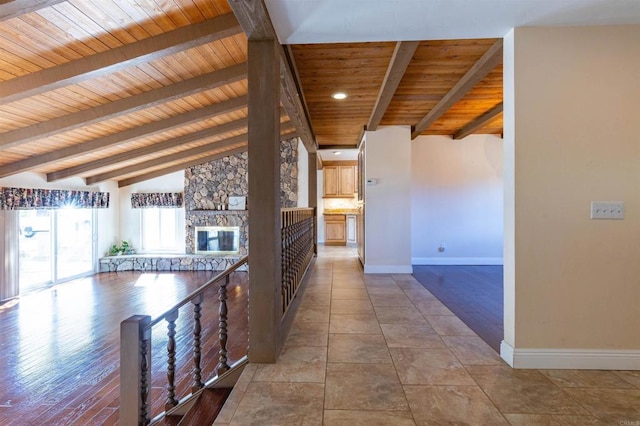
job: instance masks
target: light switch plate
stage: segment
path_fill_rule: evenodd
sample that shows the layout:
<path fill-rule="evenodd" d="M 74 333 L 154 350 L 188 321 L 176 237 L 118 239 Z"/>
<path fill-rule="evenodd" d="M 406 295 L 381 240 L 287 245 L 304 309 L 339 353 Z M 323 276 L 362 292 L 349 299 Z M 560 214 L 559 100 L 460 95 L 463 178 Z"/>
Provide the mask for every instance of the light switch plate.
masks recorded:
<path fill-rule="evenodd" d="M 624 219 L 624 203 L 621 201 L 591 201 L 591 219 L 599 219 L 620 220 Z"/>

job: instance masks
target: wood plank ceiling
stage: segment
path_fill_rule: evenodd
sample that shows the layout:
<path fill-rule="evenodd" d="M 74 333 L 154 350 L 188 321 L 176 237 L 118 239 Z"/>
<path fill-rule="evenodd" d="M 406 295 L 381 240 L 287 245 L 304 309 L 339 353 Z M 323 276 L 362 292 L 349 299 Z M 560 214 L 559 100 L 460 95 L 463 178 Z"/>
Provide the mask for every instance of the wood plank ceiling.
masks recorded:
<path fill-rule="evenodd" d="M 247 39 L 226 0 L 16 0 L 0 4 L 0 178 L 31 170 L 46 175 L 49 182 L 77 175 L 90 184 L 112 179 L 124 186 L 246 149 L 247 113 Z M 307 143 L 315 138 L 319 146 L 356 145 L 365 126 L 372 130 L 378 125 L 399 124 L 416 126 L 415 133 L 464 136 L 468 132 L 501 134 L 502 70 L 494 55 L 482 64 L 482 59 L 495 45 L 495 39 L 458 41 L 297 45 L 283 48 L 284 62 L 294 70 L 283 78 L 283 106 L 281 132 L 285 138 L 299 134 Z M 300 85 L 308 113 L 300 115 L 301 102 L 295 92 Z M 331 99 L 330 94 L 342 90 L 350 95 L 344 102 Z M 308 116 L 312 126 L 304 125 Z"/>

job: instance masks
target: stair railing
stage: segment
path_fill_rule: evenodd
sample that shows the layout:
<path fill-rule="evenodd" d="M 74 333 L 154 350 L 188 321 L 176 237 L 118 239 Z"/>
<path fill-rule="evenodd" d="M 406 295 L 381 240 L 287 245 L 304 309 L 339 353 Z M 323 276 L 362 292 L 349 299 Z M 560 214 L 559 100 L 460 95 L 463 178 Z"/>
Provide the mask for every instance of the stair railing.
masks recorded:
<path fill-rule="evenodd" d="M 227 287 L 230 281 L 230 275 L 249 262 L 246 255 L 233 265 L 207 282 L 164 313 L 153 320 L 147 315 L 134 315 L 121 323 L 120 372 L 120 424 L 125 426 L 146 425 L 151 422 L 149 414 L 149 392 L 151 385 L 151 331 L 153 326 L 163 321 L 167 322 L 167 394 L 164 409 L 168 411 L 179 404 L 175 394 L 176 388 L 176 322 L 180 308 L 189 303 L 193 304 L 193 361 L 191 394 L 197 392 L 205 386 L 202 377 L 201 316 L 204 291 L 219 283 L 218 298 L 219 302 L 218 323 L 219 361 L 214 370 L 218 377 L 230 369 L 227 353 L 228 326 Z"/>
<path fill-rule="evenodd" d="M 282 314 L 285 315 L 296 294 L 308 267 L 314 255 L 315 233 L 315 208 L 288 208 L 281 211 L 281 233 L 282 255 L 281 263 L 282 279 L 281 289 L 282 297 Z"/>

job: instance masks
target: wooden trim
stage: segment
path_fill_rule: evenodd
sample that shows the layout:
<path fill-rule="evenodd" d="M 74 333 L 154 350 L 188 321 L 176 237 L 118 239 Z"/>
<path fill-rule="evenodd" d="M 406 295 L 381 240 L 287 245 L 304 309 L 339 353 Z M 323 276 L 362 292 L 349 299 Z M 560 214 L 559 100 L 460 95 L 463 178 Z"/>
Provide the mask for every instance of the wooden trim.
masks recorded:
<path fill-rule="evenodd" d="M 323 161 L 323 167 L 328 166 L 357 166 L 357 160 L 346 160 L 342 161 Z"/>
<path fill-rule="evenodd" d="M 161 157 L 159 157 L 146 161 L 106 172 L 96 175 L 88 177 L 85 180 L 87 185 L 91 185 L 98 182 L 106 181 L 119 176 L 123 176 L 163 164 L 172 162 L 186 158 L 233 146 L 243 142 L 246 143 L 248 134 L 243 134 L 231 137 L 204 145 L 199 146 Z M 294 127 L 289 123 L 283 123 L 280 130 L 288 130 Z"/>
<path fill-rule="evenodd" d="M 453 139 L 457 140 L 462 139 L 467 136 L 484 127 L 489 123 L 494 120 L 497 116 L 503 112 L 503 104 L 502 102 L 497 105 L 491 109 L 475 119 L 454 133 Z"/>
<path fill-rule="evenodd" d="M 177 171 L 186 169 L 186 168 L 216 160 L 223 157 L 233 155 L 247 151 L 247 147 L 245 144 L 244 146 L 226 151 L 224 152 L 201 158 L 187 161 L 155 171 L 118 181 L 118 187 L 120 188 L 161 176 Z"/>
<path fill-rule="evenodd" d="M 122 115 L 131 113 L 200 92 L 229 84 L 246 78 L 247 72 L 246 63 L 242 63 L 170 85 L 88 109 L 50 120 L 4 133 L 0 143 L 0 148 L 6 148 L 22 144 L 106 120 Z"/>
<path fill-rule="evenodd" d="M 29 13 L 67 1 L 68 0 L 8 0 L 0 2 L 2 4 L 2 8 L 0 12 L 0 22 L 16 17 Z"/>
<path fill-rule="evenodd" d="M 418 136 L 439 118 L 444 114 L 458 101 L 463 97 L 481 80 L 498 65 L 502 62 L 503 39 L 498 39 L 441 100 L 413 127 L 411 137 L 413 140 Z"/>
<path fill-rule="evenodd" d="M 366 130 L 375 131 L 380 123 L 396 91 L 419 44 L 419 41 L 403 41 L 397 43 L 392 56 L 382 84 L 373 110 L 367 124 Z"/>
<path fill-rule="evenodd" d="M 308 152 L 315 152 L 318 148 L 316 139 L 309 119 L 309 115 L 301 101 L 302 95 L 297 89 L 300 85 L 296 83 L 295 74 L 282 46 L 276 42 L 280 61 L 280 95 L 281 101 L 290 119 L 294 124 Z M 278 40 L 274 29 L 266 7 L 263 0 L 232 0 L 229 4 L 249 40 Z"/>
<path fill-rule="evenodd" d="M 320 148 L 324 150 L 332 150 L 351 149 L 357 149 L 357 145 L 353 144 L 355 145 L 322 145 Z"/>
<path fill-rule="evenodd" d="M 243 96 L 188 112 L 162 120 L 153 122 L 117 133 L 109 135 L 76 145 L 39 155 L 34 156 L 15 162 L 0 166 L 0 177 L 6 176 L 25 171 L 60 160 L 84 155 L 115 144 L 124 143 L 135 139 L 148 136 L 203 120 L 210 117 L 227 113 L 246 107 L 247 103 L 247 96 Z"/>
<path fill-rule="evenodd" d="M 197 46 L 238 34 L 242 30 L 231 12 L 208 20 L 186 26 L 152 37 L 103 52 L 88 56 L 81 59 L 31 73 L 23 76 L 0 82 L 0 100 L 4 103 L 11 102 L 40 94 L 68 85 L 73 84 L 110 73 L 164 56 L 179 52 Z"/>

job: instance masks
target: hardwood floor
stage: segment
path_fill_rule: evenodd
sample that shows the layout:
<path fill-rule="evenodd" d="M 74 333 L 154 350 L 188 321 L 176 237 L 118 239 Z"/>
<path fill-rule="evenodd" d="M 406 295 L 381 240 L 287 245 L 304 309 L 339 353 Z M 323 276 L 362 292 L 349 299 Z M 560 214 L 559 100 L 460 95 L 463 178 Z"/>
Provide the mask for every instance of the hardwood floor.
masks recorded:
<path fill-rule="evenodd" d="M 0 366 L 0 425 L 113 425 L 118 423 L 119 387 L 119 329 L 121 321 L 135 314 L 146 314 L 155 318 L 216 274 L 212 272 L 193 272 L 142 273 L 136 272 L 105 273 L 67 283 L 0 305 Z M 229 337 L 228 346 L 230 363 L 246 355 L 248 326 L 247 273 L 235 272 L 228 288 L 229 322 Z M 203 381 L 210 377 L 218 361 L 217 328 L 218 303 L 217 286 L 206 292 L 202 310 L 202 347 Z M 176 396 L 183 396 L 191 386 L 192 305 L 188 303 L 181 311 L 176 325 L 177 351 Z M 163 409 L 166 392 L 166 323 L 155 326 L 152 333 L 152 417 Z"/>
<path fill-rule="evenodd" d="M 500 344 L 504 337 L 503 316 L 503 266 L 413 266 L 413 274 L 416 279 L 473 330 L 486 342 L 499 353 Z"/>

